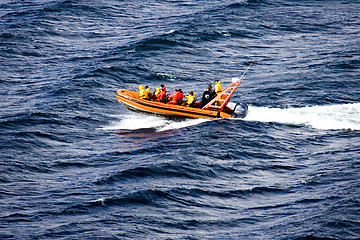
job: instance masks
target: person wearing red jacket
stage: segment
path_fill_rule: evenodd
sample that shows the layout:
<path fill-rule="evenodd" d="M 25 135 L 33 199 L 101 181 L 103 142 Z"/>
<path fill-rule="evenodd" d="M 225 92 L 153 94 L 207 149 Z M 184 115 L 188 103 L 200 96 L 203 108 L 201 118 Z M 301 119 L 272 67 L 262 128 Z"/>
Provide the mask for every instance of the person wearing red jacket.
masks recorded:
<path fill-rule="evenodd" d="M 166 103 L 167 100 L 166 95 L 167 97 L 166 92 L 166 87 L 162 84 L 161 83 L 161 88 L 159 94 L 158 92 L 158 97 L 160 101 Z"/>
<path fill-rule="evenodd" d="M 181 89 L 175 89 L 175 91 L 172 95 L 171 94 L 169 98 L 170 100 L 169 104 L 175 104 L 180 105 L 182 102 L 183 97 L 184 99 L 184 95 Z"/>

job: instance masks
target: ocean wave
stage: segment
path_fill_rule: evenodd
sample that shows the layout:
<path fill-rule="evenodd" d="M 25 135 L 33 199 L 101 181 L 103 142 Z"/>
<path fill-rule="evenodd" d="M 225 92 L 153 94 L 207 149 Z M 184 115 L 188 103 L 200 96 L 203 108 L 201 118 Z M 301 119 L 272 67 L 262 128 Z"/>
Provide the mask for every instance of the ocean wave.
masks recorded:
<path fill-rule="evenodd" d="M 154 179 L 165 178 L 173 178 L 198 179 L 203 179 L 216 177 L 216 173 L 210 169 L 200 170 L 189 164 L 171 163 L 164 163 L 164 164 L 152 166 L 143 167 L 139 167 L 132 169 L 125 170 L 119 173 L 114 174 L 105 178 L 105 179 L 98 180 L 94 183 L 99 184 L 110 184 L 115 182 L 119 182 L 128 181 L 134 179 L 141 179 L 150 178 Z"/>
<path fill-rule="evenodd" d="M 90 206 L 99 207 L 110 207 L 116 205 L 154 205 L 152 206 L 160 205 L 168 201 L 173 202 L 173 204 L 180 204 L 188 206 L 205 206 L 212 208 L 226 209 L 231 210 L 232 206 L 223 206 L 220 199 L 226 199 L 229 201 L 234 198 L 245 199 L 253 198 L 257 195 L 278 194 L 284 194 L 288 191 L 282 189 L 267 187 L 255 187 L 250 189 L 223 191 L 219 191 L 199 189 L 195 188 L 191 189 L 183 188 L 176 188 L 167 190 L 149 189 L 133 192 L 120 197 L 116 196 L 108 198 L 103 198 L 91 201 L 87 204 L 74 206 L 71 211 L 76 211 L 76 209 L 84 209 L 84 207 L 89 208 Z M 212 206 L 203 202 L 203 199 L 209 197 L 214 197 L 219 198 L 219 203 Z M 68 214 L 68 209 L 64 211 Z M 165 204 L 169 206 L 169 203 Z"/>
<path fill-rule="evenodd" d="M 319 238 L 357 239 L 359 226 L 359 151 L 360 109 L 358 104 L 359 34 L 358 1 L 321 1 L 213 0 L 159 1 L 37 0 L 19 1 L 5 0 L 0 3 L 0 106 L 0 150 L 0 197 L 2 230 L 0 238 L 45 239 L 51 238 L 86 239 L 293 239 Z M 153 89 L 163 83 L 170 93 L 173 89 L 193 90 L 199 99 L 204 88 L 218 78 L 225 85 L 234 77 L 242 76 L 244 66 L 251 62 L 253 66 L 232 98 L 234 102 L 240 100 L 249 104 L 249 115 L 244 119 L 187 119 L 176 121 L 161 117 L 133 113 L 118 103 L 114 95 L 118 88 L 136 90 L 141 83 Z"/>
<path fill-rule="evenodd" d="M 10 128 L 12 127 L 23 126 L 33 126 L 39 124 L 59 124 L 59 122 L 57 119 L 57 114 L 38 111 L 26 111 L 22 113 L 18 113 L 7 116 L 2 116 L 1 123 L 2 121 L 3 126 L 6 126 Z"/>
<path fill-rule="evenodd" d="M 79 168 L 88 167 L 89 165 L 87 163 L 81 162 L 62 161 L 57 161 L 59 162 L 54 163 L 52 167 L 61 169 L 72 168 Z"/>

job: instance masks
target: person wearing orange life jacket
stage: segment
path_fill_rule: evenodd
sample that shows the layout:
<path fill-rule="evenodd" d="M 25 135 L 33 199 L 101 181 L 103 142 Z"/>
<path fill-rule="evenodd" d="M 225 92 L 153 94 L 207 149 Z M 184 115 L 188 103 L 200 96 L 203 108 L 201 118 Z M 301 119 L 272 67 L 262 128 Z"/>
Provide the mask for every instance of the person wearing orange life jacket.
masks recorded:
<path fill-rule="evenodd" d="M 161 88 L 159 94 L 158 92 L 158 97 L 160 101 L 166 103 L 167 99 L 166 96 L 167 98 L 166 91 L 166 87 L 162 84 L 161 83 Z"/>
<path fill-rule="evenodd" d="M 180 88 L 179 91 L 180 92 L 179 95 L 178 104 L 181 105 L 182 103 L 183 98 L 185 97 L 184 94 Z"/>
<path fill-rule="evenodd" d="M 142 99 L 146 99 L 146 92 L 142 85 L 139 85 L 138 89 L 139 91 L 139 97 Z"/>
<path fill-rule="evenodd" d="M 176 98 L 175 100 L 177 93 L 178 95 L 178 89 L 175 89 L 174 93 L 168 96 L 168 100 L 171 100 L 167 103 L 172 104 L 176 104 Z"/>
<path fill-rule="evenodd" d="M 184 95 L 181 89 L 175 89 L 175 92 L 171 95 L 169 96 L 170 100 L 169 104 L 175 104 L 180 105 L 182 101 L 182 99 L 184 96 Z"/>
<path fill-rule="evenodd" d="M 180 105 L 182 104 L 182 99 L 184 98 L 184 94 L 180 88 L 179 91 L 179 92 L 177 96 L 175 97 L 179 98 L 177 100 L 177 104 Z"/>
<path fill-rule="evenodd" d="M 196 98 L 195 97 L 195 93 L 192 91 L 191 91 L 188 93 L 190 94 L 184 97 L 188 99 L 186 103 L 185 103 L 181 105 L 186 106 L 193 107 L 195 103 Z"/>
<path fill-rule="evenodd" d="M 152 92 L 151 94 L 151 92 L 150 88 L 147 86 L 145 86 L 145 90 L 146 98 L 144 98 L 150 100 Z"/>

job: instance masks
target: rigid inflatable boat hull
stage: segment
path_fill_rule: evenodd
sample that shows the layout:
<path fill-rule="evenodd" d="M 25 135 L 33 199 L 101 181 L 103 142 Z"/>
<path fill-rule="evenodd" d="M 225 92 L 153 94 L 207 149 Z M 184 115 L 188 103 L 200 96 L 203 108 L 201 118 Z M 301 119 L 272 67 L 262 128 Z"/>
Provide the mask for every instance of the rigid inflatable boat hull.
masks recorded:
<path fill-rule="evenodd" d="M 199 118 L 230 118 L 235 116 L 233 110 L 227 107 L 223 111 L 205 110 L 200 108 L 194 107 L 186 107 L 184 106 L 167 104 L 159 102 L 142 99 L 139 98 L 139 93 L 127 90 L 121 89 L 116 92 L 116 98 L 127 108 L 131 110 L 143 112 L 151 114 L 155 114 L 162 115 L 169 117 L 176 117 Z M 196 104 L 199 105 L 199 103 Z"/>

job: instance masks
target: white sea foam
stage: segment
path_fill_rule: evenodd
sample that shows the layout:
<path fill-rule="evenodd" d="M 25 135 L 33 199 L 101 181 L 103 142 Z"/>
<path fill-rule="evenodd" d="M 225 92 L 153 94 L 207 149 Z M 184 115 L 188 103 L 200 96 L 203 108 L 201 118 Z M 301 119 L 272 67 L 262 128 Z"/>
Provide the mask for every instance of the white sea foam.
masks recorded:
<path fill-rule="evenodd" d="M 167 33 L 167 34 L 171 34 L 175 32 L 177 30 L 173 29 L 168 32 Z"/>
<path fill-rule="evenodd" d="M 119 116 L 113 115 L 112 117 L 119 118 L 119 121 L 115 121 L 106 126 L 101 129 L 106 130 L 131 130 L 150 129 L 154 129 L 158 132 L 165 131 L 182 128 L 199 124 L 210 120 L 204 119 L 188 119 L 181 121 L 175 121 L 167 119 L 162 117 L 145 115 L 133 113 L 127 115 L 117 115 Z"/>
<path fill-rule="evenodd" d="M 354 130 L 360 130 L 360 103 L 355 104 L 346 104 L 323 106 L 317 106 L 298 108 L 286 108 L 288 109 L 248 106 L 249 108 L 248 114 L 244 120 L 247 121 L 272 122 L 276 122 L 284 124 L 304 125 L 318 129 L 329 130 L 349 129 Z M 104 127 L 101 129 L 108 130 L 129 130 L 152 129 L 158 132 L 173 130 L 200 124 L 207 121 L 211 121 L 208 119 L 188 119 L 181 121 L 174 121 L 161 117 L 133 113 L 126 115 L 112 115 L 120 121 L 115 121 Z"/>
<path fill-rule="evenodd" d="M 168 124 L 165 125 L 157 129 L 158 132 L 165 131 L 169 130 L 178 129 L 191 126 L 200 124 L 207 121 L 211 121 L 208 119 L 186 119 L 188 120 L 180 121 L 169 121 Z"/>
<path fill-rule="evenodd" d="M 276 122 L 286 124 L 304 125 L 319 129 L 328 130 L 348 129 L 355 130 L 360 130 L 360 103 L 356 103 L 354 104 L 344 104 L 324 106 L 317 106 L 298 108 L 289 108 L 285 109 L 275 108 L 259 107 L 249 106 L 248 114 L 244 120 L 250 121 L 271 122 Z"/>
<path fill-rule="evenodd" d="M 113 117 L 118 117 L 120 121 L 115 121 L 113 122 L 108 126 L 103 127 L 104 130 L 134 130 L 143 129 L 156 128 L 161 127 L 167 124 L 167 120 L 163 118 L 160 118 L 155 116 L 151 116 L 133 113 L 128 115 L 124 115 L 112 116 Z"/>

